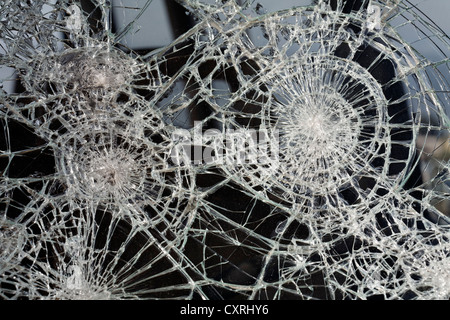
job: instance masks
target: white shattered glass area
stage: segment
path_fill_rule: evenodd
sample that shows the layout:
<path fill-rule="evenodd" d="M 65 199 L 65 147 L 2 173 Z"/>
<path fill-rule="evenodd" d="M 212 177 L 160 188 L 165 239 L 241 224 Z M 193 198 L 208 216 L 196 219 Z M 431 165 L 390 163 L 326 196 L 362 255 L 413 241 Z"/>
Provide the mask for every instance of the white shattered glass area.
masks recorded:
<path fill-rule="evenodd" d="M 449 38 L 445 31 L 426 15 L 426 7 L 407 0 L 327 0 L 288 2 L 284 8 L 272 9 L 272 1 L 202 0 L 172 1 L 191 24 L 162 46 L 134 49 L 128 47 L 134 37 L 164 32 L 144 29 L 144 17 L 162 1 L 91 0 L 83 1 L 5 0 L 0 5 L 0 298 L 7 299 L 450 299 L 450 155 Z"/>

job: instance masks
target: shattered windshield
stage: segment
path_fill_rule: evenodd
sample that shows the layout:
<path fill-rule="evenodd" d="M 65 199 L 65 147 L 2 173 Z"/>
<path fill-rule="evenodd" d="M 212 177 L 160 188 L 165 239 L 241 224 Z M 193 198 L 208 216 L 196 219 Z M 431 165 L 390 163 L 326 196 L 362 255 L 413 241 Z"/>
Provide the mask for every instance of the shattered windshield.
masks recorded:
<path fill-rule="evenodd" d="M 0 298 L 5 299 L 332 299 L 450 299 L 450 170 L 449 27 L 431 16 L 431 8 L 445 12 L 448 1 L 376 0 L 302 0 L 295 1 L 193 0 L 5 0 L 0 5 Z"/>

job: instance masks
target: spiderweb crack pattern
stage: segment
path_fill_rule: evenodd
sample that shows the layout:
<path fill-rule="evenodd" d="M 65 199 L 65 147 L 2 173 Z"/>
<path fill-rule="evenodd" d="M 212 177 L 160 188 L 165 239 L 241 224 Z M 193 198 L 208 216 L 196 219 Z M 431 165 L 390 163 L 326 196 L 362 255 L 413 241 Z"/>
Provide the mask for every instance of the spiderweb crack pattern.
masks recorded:
<path fill-rule="evenodd" d="M 448 62 L 449 39 L 406 1 L 318 1 L 310 5 L 272 12 L 255 2 L 178 0 L 197 19 L 194 26 L 167 46 L 141 55 L 123 45 L 119 40 L 132 31 L 139 18 L 113 32 L 111 28 L 111 2 L 91 1 L 95 8 L 91 13 L 71 1 L 34 0 L 26 2 L 5 1 L 0 7 L 0 64 L 14 69 L 21 88 L 11 93 L 2 89 L 0 97 L 0 296 L 4 299 L 334 299 L 446 299 L 450 298 L 449 239 L 449 177 Z M 423 41 L 440 53 L 440 61 L 427 60 L 416 46 Z M 406 42 L 402 36 L 403 27 L 414 27 L 420 39 Z M 29 17 L 24 24 L 17 16 Z M 150 0 L 141 11 L 152 7 Z"/>

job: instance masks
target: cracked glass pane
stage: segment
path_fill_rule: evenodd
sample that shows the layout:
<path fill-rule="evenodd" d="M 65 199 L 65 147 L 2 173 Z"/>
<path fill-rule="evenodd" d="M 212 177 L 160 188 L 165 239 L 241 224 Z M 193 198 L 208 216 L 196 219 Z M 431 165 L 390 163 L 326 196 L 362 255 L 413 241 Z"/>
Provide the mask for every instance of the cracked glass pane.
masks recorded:
<path fill-rule="evenodd" d="M 449 50 L 448 25 L 440 25 L 428 15 L 426 1 L 394 0 L 320 0 L 276 1 L 200 0 L 159 1 L 153 0 L 38 0 L 4 1 L 0 6 L 0 298 L 4 299 L 245 299 L 450 299 L 450 157 Z"/>

